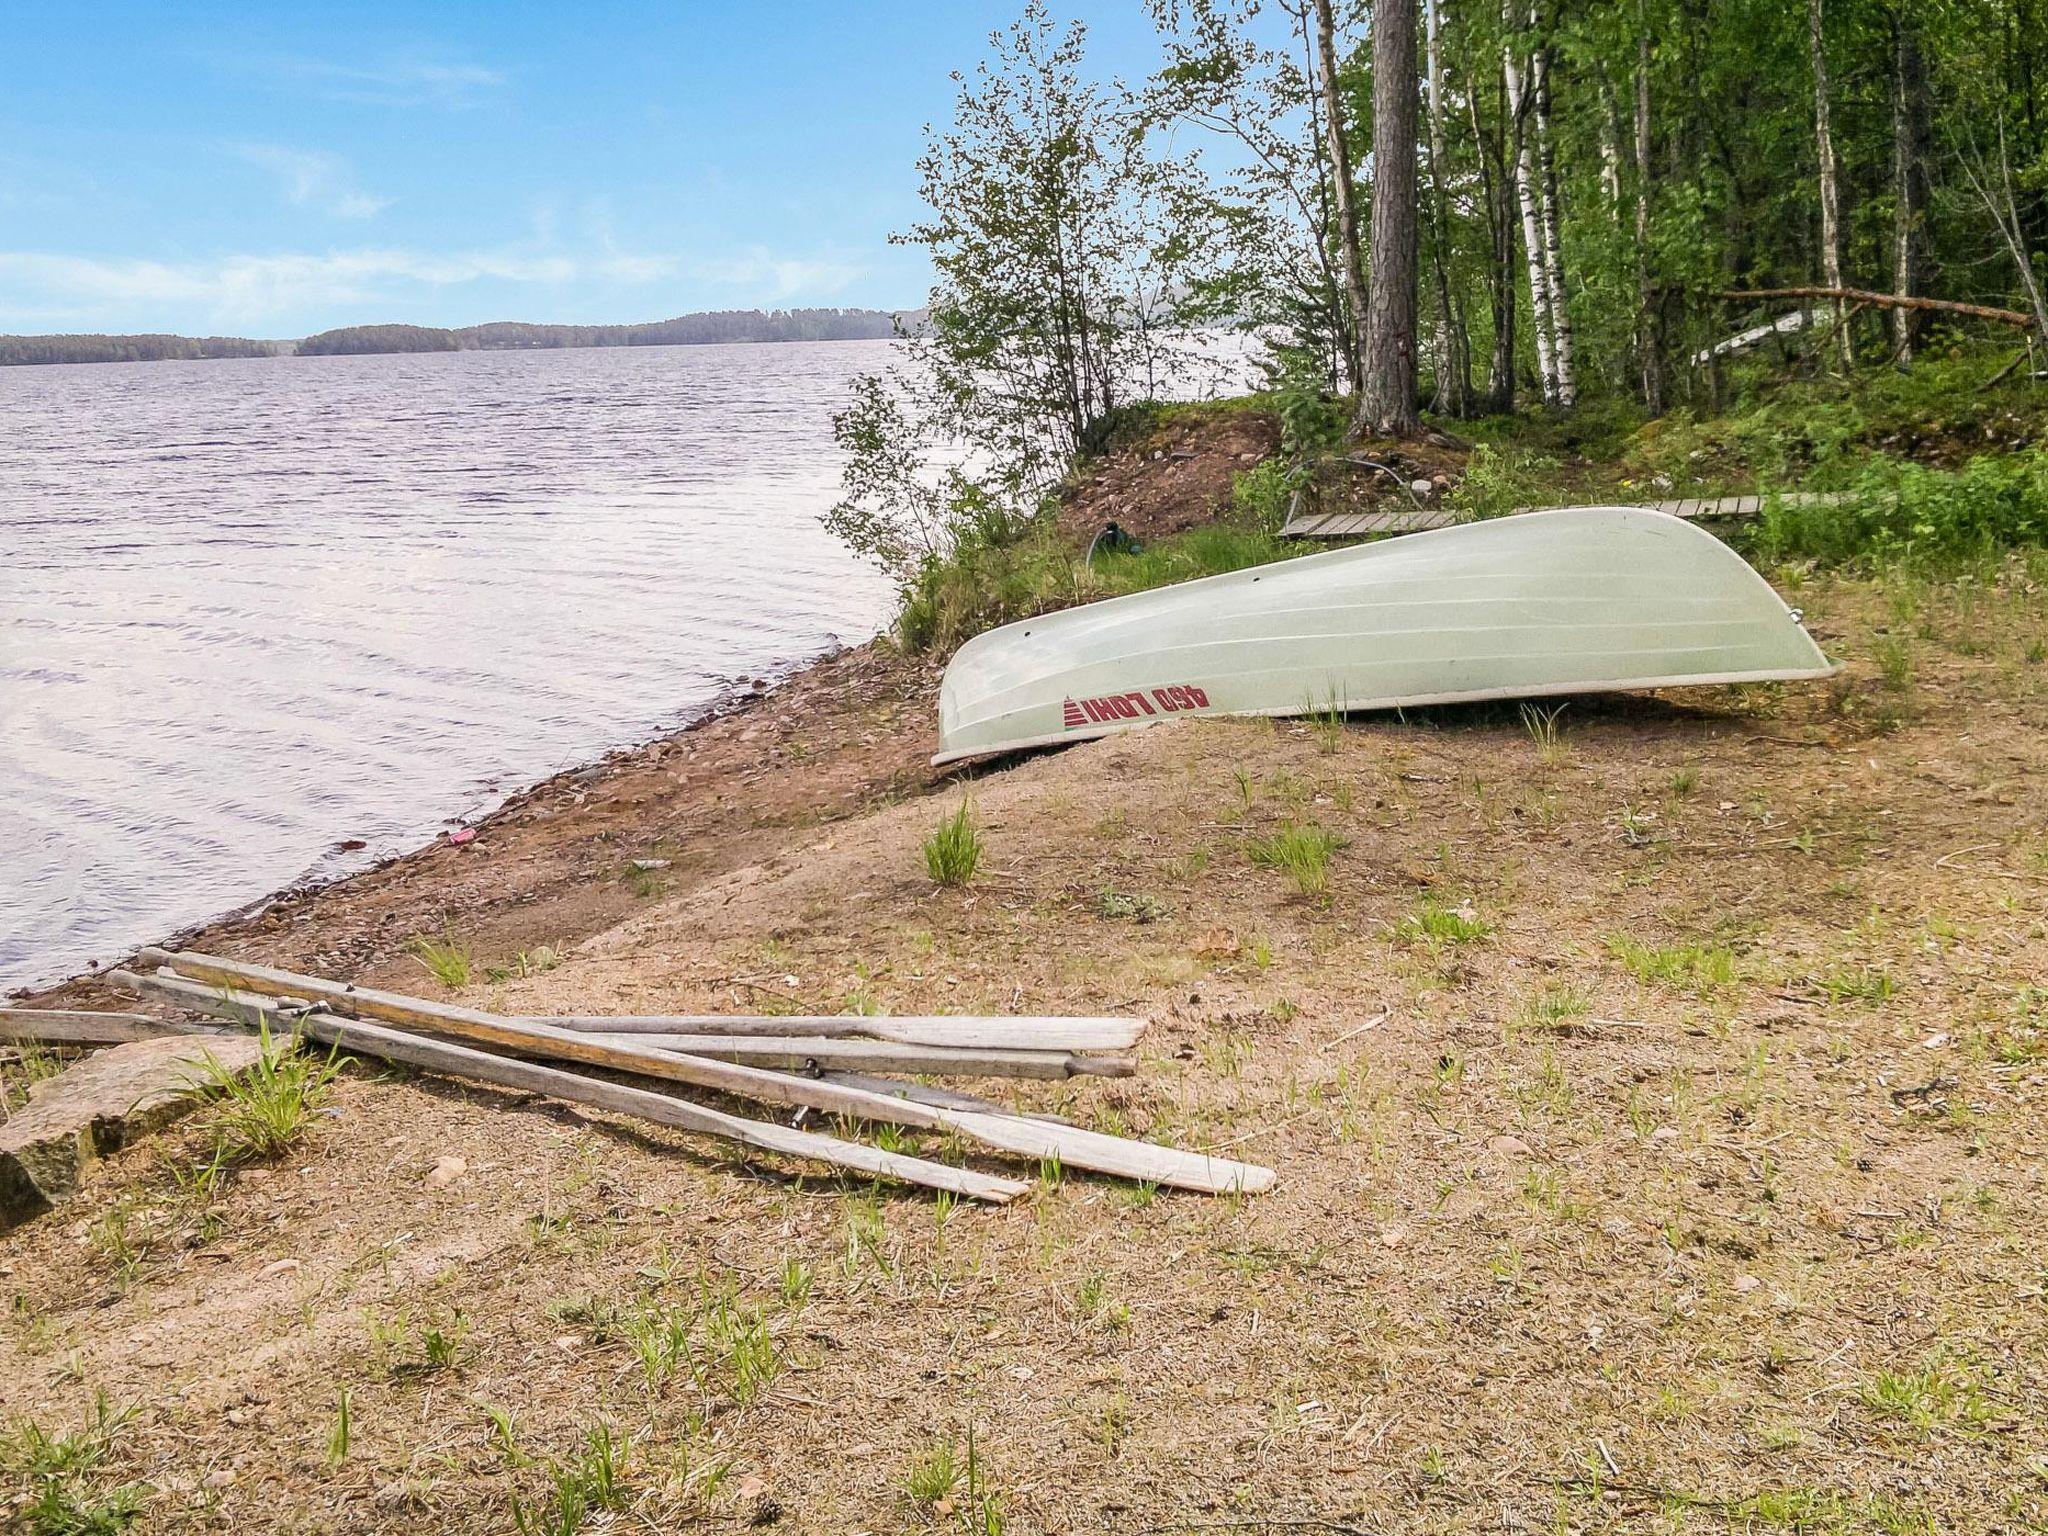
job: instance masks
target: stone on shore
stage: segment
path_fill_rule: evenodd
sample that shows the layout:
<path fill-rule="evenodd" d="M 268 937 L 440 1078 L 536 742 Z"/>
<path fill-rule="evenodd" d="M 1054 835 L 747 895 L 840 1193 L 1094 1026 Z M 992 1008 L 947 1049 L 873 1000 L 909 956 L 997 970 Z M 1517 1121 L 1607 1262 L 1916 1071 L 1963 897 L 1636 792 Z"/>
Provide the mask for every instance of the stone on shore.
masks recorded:
<path fill-rule="evenodd" d="M 84 1166 L 180 1116 L 197 1102 L 187 1090 L 207 1077 L 201 1065 L 209 1053 L 225 1070 L 239 1074 L 257 1063 L 262 1045 L 253 1035 L 188 1035 L 136 1041 L 96 1052 L 31 1087 L 28 1102 L 0 1125 L 0 1230 L 50 1210 L 75 1194 Z"/>

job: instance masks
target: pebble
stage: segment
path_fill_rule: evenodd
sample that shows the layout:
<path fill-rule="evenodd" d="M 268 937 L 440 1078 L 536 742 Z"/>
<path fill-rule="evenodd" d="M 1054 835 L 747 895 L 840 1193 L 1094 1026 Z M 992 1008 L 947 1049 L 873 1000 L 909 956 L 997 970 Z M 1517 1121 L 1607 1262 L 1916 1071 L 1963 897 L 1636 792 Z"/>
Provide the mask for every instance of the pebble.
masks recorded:
<path fill-rule="evenodd" d="M 443 1155 L 438 1157 L 433 1167 L 425 1176 L 425 1184 L 433 1188 L 445 1187 L 467 1172 L 467 1161 L 459 1156 Z"/>

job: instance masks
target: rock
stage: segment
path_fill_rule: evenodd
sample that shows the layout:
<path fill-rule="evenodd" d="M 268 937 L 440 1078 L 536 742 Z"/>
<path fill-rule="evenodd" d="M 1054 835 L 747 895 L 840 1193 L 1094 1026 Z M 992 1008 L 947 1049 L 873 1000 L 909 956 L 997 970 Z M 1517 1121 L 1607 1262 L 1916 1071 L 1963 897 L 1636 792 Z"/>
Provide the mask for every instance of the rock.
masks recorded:
<path fill-rule="evenodd" d="M 293 1258 L 284 1258 L 265 1265 L 259 1272 L 259 1278 L 273 1278 L 297 1271 L 301 1266 L 301 1261 Z"/>
<path fill-rule="evenodd" d="M 637 872 L 649 872 L 661 870 L 670 867 L 670 860 L 663 858 L 636 858 L 630 861 L 630 868 Z"/>
<path fill-rule="evenodd" d="M 443 1155 L 438 1157 L 433 1167 L 426 1175 L 424 1181 L 428 1187 L 435 1188 L 445 1187 L 467 1172 L 467 1160 L 455 1155 Z"/>
<path fill-rule="evenodd" d="M 1528 1144 L 1517 1136 L 1502 1134 L 1489 1138 L 1487 1148 L 1498 1155 L 1527 1158 L 1534 1155 Z"/>
<path fill-rule="evenodd" d="M 1664 1125 L 1656 1128 L 1651 1134 L 1649 1139 L 1652 1144 L 1659 1145 L 1667 1145 L 1677 1140 L 1679 1136 L 1678 1130 L 1674 1126 Z"/>
<path fill-rule="evenodd" d="M 88 1163 L 175 1119 L 198 1103 L 189 1088 L 203 1079 L 202 1064 L 209 1055 L 229 1072 L 244 1073 L 262 1057 L 258 1039 L 243 1035 L 193 1035 L 132 1042 L 95 1053 L 30 1088 L 29 1102 L 0 1126 L 0 1230 L 52 1209 L 75 1194 L 81 1171 Z"/>
<path fill-rule="evenodd" d="M 1746 1294 L 1759 1288 L 1761 1281 L 1753 1275 L 1744 1274 L 1736 1278 L 1732 1283 L 1732 1290 L 1738 1294 Z"/>

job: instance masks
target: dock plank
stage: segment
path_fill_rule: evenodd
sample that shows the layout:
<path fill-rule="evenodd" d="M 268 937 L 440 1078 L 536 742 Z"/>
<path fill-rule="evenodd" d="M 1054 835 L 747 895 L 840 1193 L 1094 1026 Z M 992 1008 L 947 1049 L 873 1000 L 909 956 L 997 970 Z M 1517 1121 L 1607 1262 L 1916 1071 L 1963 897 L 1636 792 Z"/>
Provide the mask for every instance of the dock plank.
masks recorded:
<path fill-rule="evenodd" d="M 1292 516 L 1280 531 L 1282 537 L 1310 539 L 1338 539 L 1426 531 L 1453 525 L 1460 520 L 1447 508 L 1415 507 L 1352 513 L 1318 513 Z M 1636 505 L 1688 520 L 1754 517 L 1760 515 L 1767 498 L 1756 493 L 1714 498 L 1683 498 Z M 1791 492 L 1777 498 L 1789 506 L 1827 505 L 1846 499 L 1837 493 Z M 1535 506 L 1514 507 L 1512 515 L 1560 508 Z"/>

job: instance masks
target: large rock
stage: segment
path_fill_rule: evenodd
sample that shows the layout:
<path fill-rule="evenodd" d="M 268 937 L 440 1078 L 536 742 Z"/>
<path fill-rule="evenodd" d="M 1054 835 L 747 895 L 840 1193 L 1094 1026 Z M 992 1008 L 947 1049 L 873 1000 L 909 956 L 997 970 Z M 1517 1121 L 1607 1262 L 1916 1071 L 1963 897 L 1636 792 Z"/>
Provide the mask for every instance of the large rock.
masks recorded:
<path fill-rule="evenodd" d="M 208 1054 L 229 1072 L 242 1073 L 260 1060 L 261 1043 L 251 1035 L 175 1036 L 137 1041 L 99 1051 L 31 1087 L 28 1102 L 0 1125 L 0 1230 L 47 1211 L 74 1194 L 84 1165 L 177 1117 L 196 1104 L 188 1089 L 206 1078 L 201 1065 Z"/>

